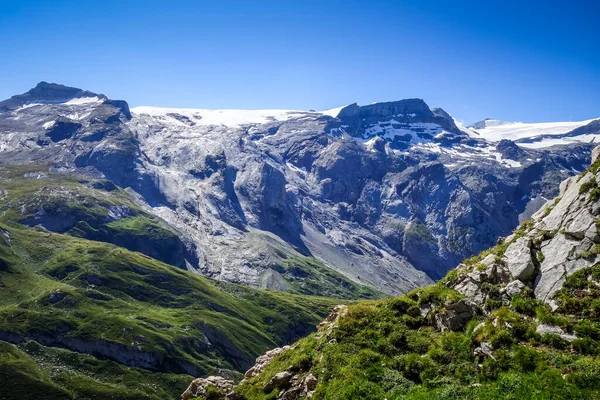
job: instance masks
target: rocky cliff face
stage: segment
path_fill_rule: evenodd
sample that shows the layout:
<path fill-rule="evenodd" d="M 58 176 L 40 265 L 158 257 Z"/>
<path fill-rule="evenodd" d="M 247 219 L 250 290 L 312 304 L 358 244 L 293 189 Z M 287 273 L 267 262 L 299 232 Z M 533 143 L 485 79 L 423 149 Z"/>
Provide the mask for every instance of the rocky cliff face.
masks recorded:
<path fill-rule="evenodd" d="M 49 164 L 53 171 L 105 178 L 130 191 L 144 211 L 159 218 L 178 234 L 187 248 L 184 266 L 220 280 L 283 290 L 300 277 L 283 267 L 290 260 L 311 257 L 349 279 L 395 295 L 443 276 L 464 258 L 492 245 L 499 236 L 508 234 L 518 223 L 520 215 L 535 212 L 536 205 L 557 194 L 559 181 L 585 168 L 591 145 L 583 143 L 549 149 L 523 149 L 511 142 L 491 143 L 458 127 L 445 110 L 429 108 L 422 100 L 412 99 L 366 106 L 350 105 L 336 112 L 202 110 L 141 108 L 130 110 L 125 102 L 109 100 L 105 96 L 44 82 L 29 92 L 0 103 L 0 160 L 7 164 Z"/>
<path fill-rule="evenodd" d="M 548 202 L 513 234 L 504 239 L 500 245 L 490 250 L 485 257 L 472 259 L 466 264 L 461 264 L 457 270 L 462 277 L 454 288 L 459 292 L 471 298 L 480 305 L 484 305 L 486 300 L 494 300 L 484 289 L 485 282 L 509 286 L 504 289 L 504 300 L 526 288 L 531 288 L 536 299 L 546 302 L 556 309 L 555 293 L 562 288 L 566 279 L 581 270 L 596 264 L 600 256 L 600 189 L 597 183 L 600 178 L 598 171 L 600 164 L 600 146 L 592 151 L 592 166 L 579 176 L 569 178 L 561 183 L 558 197 Z M 464 273 L 473 268 L 468 264 L 475 265 L 473 272 Z"/>

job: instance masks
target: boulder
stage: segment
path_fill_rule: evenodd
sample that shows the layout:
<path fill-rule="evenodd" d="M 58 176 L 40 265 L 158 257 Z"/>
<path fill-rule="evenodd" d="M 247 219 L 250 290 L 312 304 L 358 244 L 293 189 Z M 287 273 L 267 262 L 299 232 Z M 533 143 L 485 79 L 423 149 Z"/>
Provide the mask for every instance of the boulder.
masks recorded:
<path fill-rule="evenodd" d="M 518 280 L 516 280 L 511 282 L 506 286 L 500 290 L 501 295 L 505 295 L 510 299 L 519 294 L 521 294 L 525 291 L 527 287 L 526 288 L 525 284 Z"/>
<path fill-rule="evenodd" d="M 290 381 L 294 375 L 289 371 L 283 371 L 274 375 L 264 387 L 264 391 L 268 393 L 275 389 L 287 389 L 290 385 Z"/>
<path fill-rule="evenodd" d="M 449 330 L 454 331 L 461 331 L 466 325 L 479 311 L 477 304 L 469 300 L 463 299 L 446 307 L 446 311 L 438 312 L 434 317 L 434 325 L 438 330 L 443 331 Z"/>
<path fill-rule="evenodd" d="M 481 281 L 477 282 L 468 277 L 462 281 L 453 288 L 458 292 L 462 294 L 470 299 L 479 305 L 483 305 L 485 298 L 485 293 L 481 289 Z"/>
<path fill-rule="evenodd" d="M 531 240 L 526 237 L 521 237 L 514 242 L 506 249 L 504 258 L 506 261 L 507 266 L 512 276 L 516 279 L 523 281 L 525 281 L 532 277 L 535 270 L 535 266 L 533 262 L 531 251 Z"/>
<path fill-rule="evenodd" d="M 210 376 L 206 378 L 198 378 L 192 381 L 192 382 L 186 390 L 181 396 L 182 400 L 186 400 L 194 398 L 201 398 L 207 400 L 222 400 L 220 399 L 234 400 L 235 396 L 233 393 L 234 382 L 220 376 Z"/>

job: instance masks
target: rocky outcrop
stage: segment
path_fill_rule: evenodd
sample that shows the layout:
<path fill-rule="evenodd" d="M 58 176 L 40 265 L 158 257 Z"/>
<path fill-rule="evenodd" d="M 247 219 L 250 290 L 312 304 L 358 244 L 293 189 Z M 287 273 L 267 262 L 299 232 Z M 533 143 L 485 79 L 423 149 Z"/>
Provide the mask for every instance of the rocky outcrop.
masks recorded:
<path fill-rule="evenodd" d="M 532 295 L 537 299 L 545 301 L 554 307 L 553 296 L 562 286 L 567 277 L 582 269 L 593 265 L 600 260 L 600 190 L 599 183 L 600 145 L 592 153 L 592 166 L 580 176 L 569 178 L 560 185 L 559 197 L 548 202 L 512 235 L 508 237 L 485 258 L 472 266 L 463 264 L 458 267 L 459 278 L 453 288 L 482 306 L 487 299 L 509 302 L 516 295 Z M 499 285 L 499 292 L 490 291 L 489 285 Z M 503 279 L 498 272 L 504 270 Z"/>
<path fill-rule="evenodd" d="M 206 378 L 198 378 L 193 380 L 181 397 L 184 400 L 195 398 L 201 398 L 205 400 L 217 400 L 222 399 L 233 400 L 237 399 L 233 393 L 234 382 L 219 376 L 210 376 Z"/>
<path fill-rule="evenodd" d="M 284 346 L 282 347 L 273 349 L 268 351 L 262 355 L 257 358 L 254 366 L 247 370 L 244 376 L 245 379 L 249 379 L 261 373 L 264 369 L 273 359 L 291 348 L 290 346 Z"/>
<path fill-rule="evenodd" d="M 467 299 L 468 300 L 460 300 L 447 306 L 445 310 L 434 313 L 434 326 L 441 331 L 449 330 L 454 331 L 459 331 L 465 328 L 466 324 L 479 312 L 479 307 L 473 302 Z"/>

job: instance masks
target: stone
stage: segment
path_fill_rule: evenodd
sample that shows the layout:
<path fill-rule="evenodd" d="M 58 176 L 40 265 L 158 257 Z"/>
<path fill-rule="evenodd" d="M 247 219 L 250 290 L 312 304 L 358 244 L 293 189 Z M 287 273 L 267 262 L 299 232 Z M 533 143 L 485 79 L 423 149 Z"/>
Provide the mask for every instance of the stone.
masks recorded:
<path fill-rule="evenodd" d="M 186 390 L 180 397 L 184 400 L 196 398 L 201 398 L 207 400 L 219 400 L 223 399 L 234 400 L 233 389 L 234 385 L 234 381 L 218 376 L 210 376 L 206 378 L 200 378 L 194 379 Z M 217 392 L 213 391 L 216 387 Z"/>
<path fill-rule="evenodd" d="M 488 342 L 482 342 L 480 346 L 476 347 L 474 350 L 474 356 L 482 358 L 486 357 L 488 358 L 495 359 L 493 355 L 492 350 L 493 350 L 491 344 Z"/>
<path fill-rule="evenodd" d="M 468 277 L 462 281 L 453 288 L 458 292 L 464 295 L 479 305 L 483 305 L 485 298 L 485 293 L 481 289 L 481 283 L 477 283 Z"/>
<path fill-rule="evenodd" d="M 256 358 L 255 365 L 245 372 L 244 379 L 249 379 L 260 374 L 269 363 L 276 357 L 285 351 L 291 348 L 291 346 L 287 345 L 282 347 L 273 349 L 268 351 L 263 355 Z"/>
<path fill-rule="evenodd" d="M 434 324 L 437 329 L 441 331 L 451 330 L 452 331 L 461 331 L 471 319 L 474 316 L 479 313 L 479 308 L 474 302 L 466 299 L 462 299 L 454 303 L 447 306 L 445 311 L 436 313 L 434 320 Z"/>
<path fill-rule="evenodd" d="M 316 377 L 312 374 L 308 374 L 304 379 L 304 386 L 305 384 L 307 390 L 309 391 L 313 391 L 316 389 L 318 381 Z"/>
<path fill-rule="evenodd" d="M 496 255 L 494 254 L 490 254 L 483 258 L 480 263 L 484 265 L 489 266 L 494 264 L 496 259 Z"/>
<path fill-rule="evenodd" d="M 515 295 L 522 294 L 526 289 L 526 288 L 525 284 L 518 280 L 516 280 L 511 282 L 506 286 L 500 290 L 500 293 L 505 295 L 512 299 Z"/>
<path fill-rule="evenodd" d="M 286 389 L 290 386 L 290 382 L 294 374 L 289 371 L 283 371 L 274 375 L 264 387 L 264 391 L 268 393 L 275 389 Z"/>
<path fill-rule="evenodd" d="M 535 266 L 532 259 L 531 250 L 531 240 L 526 237 L 521 237 L 514 242 L 506 249 L 504 257 L 509 271 L 514 278 L 523 281 L 529 280 L 535 271 Z"/>
<path fill-rule="evenodd" d="M 541 334 L 539 335 L 551 334 L 560 336 L 563 339 L 571 342 L 577 339 L 576 335 L 565 333 L 559 326 L 541 323 L 536 329 L 536 333 Z"/>

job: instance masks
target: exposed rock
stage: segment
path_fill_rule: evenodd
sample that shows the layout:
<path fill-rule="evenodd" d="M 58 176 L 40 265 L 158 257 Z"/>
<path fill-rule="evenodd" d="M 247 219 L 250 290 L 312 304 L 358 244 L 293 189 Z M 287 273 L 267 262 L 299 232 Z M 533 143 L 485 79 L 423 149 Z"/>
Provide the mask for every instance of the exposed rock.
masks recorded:
<path fill-rule="evenodd" d="M 527 288 L 524 283 L 518 280 L 516 280 L 511 282 L 503 288 L 500 291 L 501 294 L 506 296 L 510 299 L 519 294 L 522 294 Z"/>
<path fill-rule="evenodd" d="M 558 335 L 563 339 L 571 342 L 577 339 L 576 335 L 569 334 L 564 332 L 559 326 L 541 323 L 536 329 L 536 332 L 541 335 L 549 334 Z"/>
<path fill-rule="evenodd" d="M 483 259 L 480 263 L 486 266 L 490 266 L 495 263 L 496 257 L 496 255 L 494 254 L 490 254 L 483 258 Z"/>
<path fill-rule="evenodd" d="M 289 345 L 267 351 L 265 354 L 258 357 L 254 366 L 247 370 L 244 376 L 244 379 L 249 379 L 261 373 L 264 369 L 274 358 L 282 353 L 287 350 L 291 348 Z"/>
<path fill-rule="evenodd" d="M 317 337 L 329 336 L 337 324 L 340 318 L 344 317 L 348 311 L 348 306 L 344 305 L 336 305 L 331 312 L 317 327 L 318 330 Z"/>
<path fill-rule="evenodd" d="M 283 371 L 274 375 L 264 387 L 264 391 L 268 393 L 275 389 L 286 389 L 290 386 L 290 382 L 294 374 L 288 371 Z"/>
<path fill-rule="evenodd" d="M 482 291 L 480 282 L 478 283 L 468 277 L 454 287 L 454 289 L 460 293 L 466 296 L 474 302 L 479 305 L 483 305 L 485 300 L 486 294 Z"/>
<path fill-rule="evenodd" d="M 506 262 L 508 269 L 513 277 L 522 281 L 528 280 L 533 274 L 535 270 L 535 266 L 532 259 L 531 240 L 526 237 L 519 238 L 508 247 L 505 252 L 504 258 Z"/>
<path fill-rule="evenodd" d="M 235 396 L 233 393 L 234 381 L 226 379 L 220 376 L 210 376 L 206 378 L 200 378 L 194 379 L 186 390 L 180 397 L 184 400 L 195 398 L 201 398 L 205 400 L 222 400 L 220 399 L 234 400 Z"/>
<path fill-rule="evenodd" d="M 461 331 L 466 325 L 479 311 L 479 309 L 475 303 L 469 300 L 462 299 L 446 307 L 446 310 L 436 313 L 434 317 L 434 324 L 437 329 L 441 331 L 449 330 L 454 331 Z"/>
<path fill-rule="evenodd" d="M 488 342 L 482 342 L 480 346 L 476 347 L 474 351 L 474 355 L 477 357 L 483 357 L 488 358 L 495 359 L 493 355 L 492 350 L 493 350 L 491 344 Z"/>
<path fill-rule="evenodd" d="M 592 150 L 591 157 L 591 164 L 594 164 L 600 157 L 600 147 L 596 147 Z M 598 121 L 595 121 L 597 126 Z"/>

